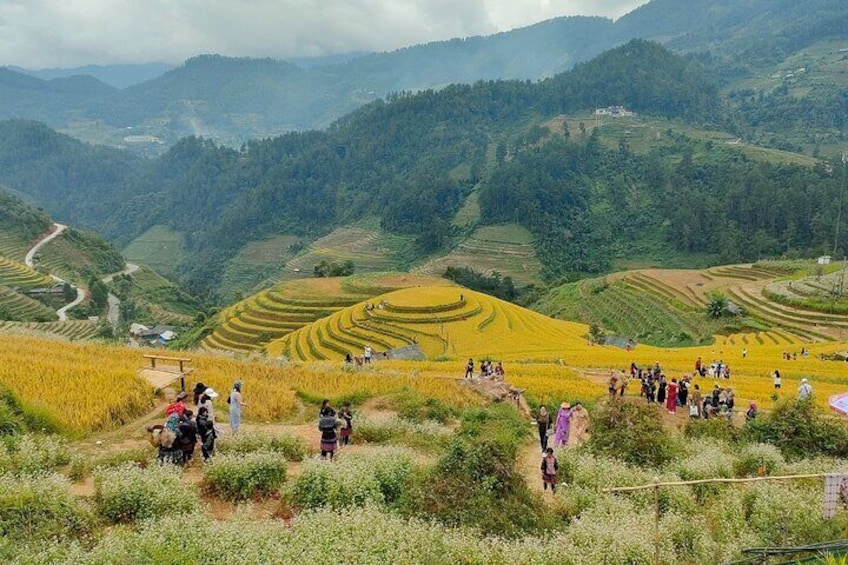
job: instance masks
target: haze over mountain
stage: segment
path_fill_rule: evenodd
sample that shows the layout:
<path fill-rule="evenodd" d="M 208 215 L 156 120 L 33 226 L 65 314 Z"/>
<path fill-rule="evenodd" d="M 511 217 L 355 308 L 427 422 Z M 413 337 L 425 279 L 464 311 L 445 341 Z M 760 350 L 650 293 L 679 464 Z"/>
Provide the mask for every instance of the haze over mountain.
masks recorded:
<path fill-rule="evenodd" d="M 269 59 L 246 59 L 204 55 L 195 58 L 155 79 L 118 91 L 96 81 L 77 78 L 37 82 L 6 69 L 0 76 L 0 118 L 33 118 L 82 139 L 159 153 L 185 135 L 201 135 L 234 146 L 248 140 L 292 131 L 324 127 L 355 108 L 393 92 L 443 87 L 448 84 L 495 79 L 538 79 L 551 76 L 634 37 L 657 40 L 680 52 L 695 52 L 720 76 L 731 79 L 755 75 L 790 54 L 818 41 L 844 38 L 848 8 L 837 0 L 772 0 L 711 1 L 655 0 L 616 20 L 580 17 L 559 18 L 506 33 L 418 45 L 391 52 L 366 55 L 336 64 L 305 68 Z"/>
<path fill-rule="evenodd" d="M 180 277 L 194 287 L 215 290 L 229 262 L 251 243 L 282 235 L 303 245 L 344 226 L 369 226 L 375 237 L 393 238 L 395 264 L 407 268 L 427 262 L 466 240 L 477 227 L 514 224 L 529 233 L 545 280 L 609 271 L 616 258 L 650 255 L 661 263 L 683 255 L 730 262 L 783 253 L 816 253 L 831 244 L 835 213 L 830 205 L 840 188 L 834 168 L 799 166 L 776 154 L 752 160 L 742 150 L 676 132 L 690 124 L 716 128 L 734 127 L 738 116 L 720 97 L 718 85 L 698 63 L 678 57 L 654 43 L 635 40 L 543 82 L 495 81 L 398 96 L 366 105 L 326 129 L 250 142 L 237 151 L 200 138 L 185 138 L 156 160 L 147 161 L 120 150 L 85 145 L 32 122 L 0 123 L 0 180 L 62 219 L 81 222 L 123 245 L 152 227 L 163 226 L 180 237 L 186 250 L 176 265 Z M 626 129 L 618 139 L 602 140 L 597 124 L 571 121 L 570 116 L 608 105 L 621 105 L 660 122 L 650 130 L 654 149 L 631 150 Z M 301 69 L 268 60 L 269 72 L 299 74 Z M 234 64 L 230 59 L 212 60 L 206 64 Z"/>

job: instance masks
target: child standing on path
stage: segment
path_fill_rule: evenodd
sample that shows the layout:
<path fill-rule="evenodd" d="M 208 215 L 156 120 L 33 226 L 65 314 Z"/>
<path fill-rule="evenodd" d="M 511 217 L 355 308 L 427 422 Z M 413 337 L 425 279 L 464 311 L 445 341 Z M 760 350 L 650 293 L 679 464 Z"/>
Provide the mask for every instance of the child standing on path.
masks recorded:
<path fill-rule="evenodd" d="M 338 415 L 342 423 L 340 434 L 340 447 L 350 445 L 350 438 L 352 434 L 352 423 L 353 417 L 349 403 L 344 403 L 341 410 Z"/>
<path fill-rule="evenodd" d="M 543 458 L 540 466 L 542 473 L 543 485 L 543 489 L 546 490 L 550 484 L 552 493 L 555 494 L 557 481 L 558 462 L 555 456 L 552 448 L 547 448 L 546 454 Z"/>

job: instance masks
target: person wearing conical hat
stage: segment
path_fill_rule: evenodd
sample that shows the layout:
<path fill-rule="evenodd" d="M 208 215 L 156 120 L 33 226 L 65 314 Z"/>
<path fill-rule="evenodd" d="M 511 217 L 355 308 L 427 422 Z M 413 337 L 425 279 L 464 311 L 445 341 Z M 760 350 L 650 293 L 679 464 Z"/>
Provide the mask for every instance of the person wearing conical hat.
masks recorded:
<path fill-rule="evenodd" d="M 568 445 L 570 434 L 571 421 L 573 414 L 569 403 L 564 401 L 561 405 L 557 413 L 555 437 L 555 447 L 564 447 Z"/>

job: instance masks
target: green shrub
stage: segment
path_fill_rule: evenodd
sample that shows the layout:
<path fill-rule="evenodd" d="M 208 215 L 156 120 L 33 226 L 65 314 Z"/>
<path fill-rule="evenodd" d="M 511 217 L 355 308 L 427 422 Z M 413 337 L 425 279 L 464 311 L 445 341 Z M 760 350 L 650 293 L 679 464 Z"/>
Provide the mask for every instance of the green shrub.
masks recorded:
<path fill-rule="evenodd" d="M 452 408 L 435 398 L 426 398 L 417 393 L 407 392 L 399 396 L 397 401 L 398 415 L 403 419 L 419 423 L 426 421 L 434 421 L 443 424 L 449 421 L 455 414 Z"/>
<path fill-rule="evenodd" d="M 37 540 L 60 539 L 75 536 L 79 536 L 91 531 L 94 525 L 93 517 L 77 498 L 69 493 L 67 481 L 59 476 L 20 477 L 5 475 L 0 477 L 0 537 L 31 542 Z"/>
<path fill-rule="evenodd" d="M 785 401 L 777 404 L 772 412 L 761 417 L 747 422 L 742 436 L 749 441 L 776 445 L 787 459 L 798 459 L 818 454 L 835 457 L 848 457 L 848 429 L 840 422 L 826 418 L 811 401 Z"/>
<path fill-rule="evenodd" d="M 710 438 L 732 442 L 739 440 L 740 430 L 725 418 L 711 418 L 709 419 L 690 419 L 686 424 L 684 428 L 684 435 L 688 438 Z"/>
<path fill-rule="evenodd" d="M 247 453 L 220 454 L 203 468 L 203 489 L 231 500 L 243 500 L 265 496 L 278 490 L 286 480 L 287 463 L 279 452 L 267 451 L 255 451 Z"/>
<path fill-rule="evenodd" d="M 425 421 L 417 423 L 397 417 L 373 420 L 365 418 L 361 418 L 354 423 L 354 437 L 356 442 L 385 444 L 391 443 L 431 447 L 445 444 L 450 435 L 449 429 L 434 421 Z"/>
<path fill-rule="evenodd" d="M 679 452 L 679 448 L 671 434 L 663 425 L 660 411 L 654 406 L 626 398 L 614 397 L 599 407 L 593 420 L 593 430 L 589 444 L 593 452 L 611 457 L 616 457 L 632 464 L 658 467 L 669 461 Z"/>
<path fill-rule="evenodd" d="M 20 417 L 7 403 L 0 401 L 0 435 L 13 435 L 19 433 L 23 427 L 23 423 Z"/>
<path fill-rule="evenodd" d="M 831 520 L 825 520 L 820 510 L 821 502 L 821 483 L 816 480 L 813 484 L 760 482 L 749 485 L 741 495 L 745 516 L 750 528 L 759 536 L 761 544 L 767 546 L 789 546 L 836 539 L 843 537 L 848 517 L 844 512 Z"/>
<path fill-rule="evenodd" d="M 275 434 L 258 431 L 251 432 L 241 433 L 237 436 L 227 435 L 216 441 L 215 450 L 221 454 L 246 454 L 259 451 L 266 452 L 275 452 L 289 461 L 302 461 L 311 451 L 300 438 L 289 434 Z"/>
<path fill-rule="evenodd" d="M 776 446 L 769 444 L 749 444 L 741 447 L 736 454 L 733 461 L 733 468 L 734 474 L 738 477 L 744 477 L 770 475 L 780 471 L 784 467 L 785 462 L 779 450 Z"/>
<path fill-rule="evenodd" d="M 412 455 L 409 451 L 399 448 L 384 448 L 366 453 L 346 455 L 332 464 L 318 459 L 309 460 L 305 462 L 299 476 L 285 491 L 286 498 L 292 505 L 302 508 L 314 508 L 321 507 L 340 508 L 361 506 L 371 503 L 392 505 L 396 503 L 409 484 L 413 471 Z"/>
<path fill-rule="evenodd" d="M 196 511 L 199 507 L 197 494 L 194 488 L 182 482 L 180 468 L 167 465 L 156 465 L 143 469 L 133 464 L 124 464 L 117 467 L 96 469 L 94 473 L 95 495 L 95 503 L 99 514 L 113 522 L 126 522 Z"/>
<path fill-rule="evenodd" d="M 156 453 L 149 445 L 91 457 L 79 454 L 72 455 L 69 463 L 68 476 L 73 480 L 79 480 L 90 474 L 93 469 L 115 467 L 128 463 L 132 463 L 139 467 L 144 468 L 155 462 Z"/>
<path fill-rule="evenodd" d="M 69 463 L 71 459 L 71 452 L 66 442 L 57 436 L 26 434 L 23 435 L 3 437 L 0 446 L 0 472 L 22 475 L 29 474 L 45 473 Z"/>

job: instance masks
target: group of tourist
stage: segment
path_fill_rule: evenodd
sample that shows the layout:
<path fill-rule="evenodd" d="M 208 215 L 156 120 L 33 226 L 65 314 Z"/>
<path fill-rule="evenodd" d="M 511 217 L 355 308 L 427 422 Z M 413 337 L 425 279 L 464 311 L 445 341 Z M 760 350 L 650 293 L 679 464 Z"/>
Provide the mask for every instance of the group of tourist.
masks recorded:
<path fill-rule="evenodd" d="M 586 439 L 589 429 L 589 414 L 580 402 L 575 402 L 574 406 L 567 402 L 562 402 L 554 419 L 545 406 L 540 406 L 535 416 L 534 423 L 537 427 L 542 455 L 541 467 L 543 487 L 546 491 L 550 485 L 552 493 L 556 493 L 558 464 L 553 447 L 562 448 L 573 444 L 577 445 Z M 548 445 L 553 437 L 553 446 Z"/>
<path fill-rule="evenodd" d="M 197 443 L 200 443 L 203 460 L 208 462 L 214 451 L 216 438 L 220 435 L 220 430 L 215 423 L 213 400 L 219 397 L 219 393 L 199 381 L 193 390 L 194 411 L 185 404 L 189 394 L 181 391 L 165 408 L 165 423 L 150 426 L 146 429 L 151 435 L 151 443 L 158 448 L 158 459 L 163 462 L 184 465 L 192 460 Z M 227 399 L 229 406 L 229 422 L 233 435 L 237 434 L 240 426 L 242 408 L 247 406 L 242 397 L 242 381 L 236 380 Z"/>
<path fill-rule="evenodd" d="M 370 345 L 366 345 L 363 351 L 363 355 L 352 355 L 349 351 L 345 355 L 344 360 L 346 364 L 352 364 L 358 367 L 372 362 L 373 356 L 373 350 Z M 383 356 L 387 355 L 384 351 Z"/>
<path fill-rule="evenodd" d="M 482 378 L 490 378 L 494 377 L 503 379 L 506 374 L 501 361 L 494 366 L 490 360 L 484 360 L 480 362 L 479 371 L 479 376 Z M 468 379 L 475 377 L 475 363 L 473 358 L 469 358 L 466 364 L 464 378 Z"/>
<path fill-rule="evenodd" d="M 335 452 L 338 446 L 349 446 L 353 431 L 353 416 L 350 403 L 344 403 L 338 413 L 333 409 L 329 400 L 325 399 L 321 403 L 318 420 L 318 428 L 321 433 L 320 447 L 321 459 L 333 461 Z"/>
<path fill-rule="evenodd" d="M 715 358 L 709 365 L 703 364 L 700 356 L 695 362 L 694 370 L 694 374 L 704 377 L 726 379 L 730 379 L 731 374 L 729 365 L 720 360 L 716 361 Z M 743 348 L 742 353 L 743 358 L 747 358 L 747 349 Z"/>
<path fill-rule="evenodd" d="M 546 406 L 540 406 L 536 414 L 534 422 L 538 430 L 540 445 L 542 453 L 546 453 L 552 438 L 554 447 L 565 447 L 571 443 L 578 444 L 585 440 L 589 429 L 589 416 L 587 411 L 580 402 L 575 402 L 574 406 L 567 402 L 562 402 L 555 417 L 547 410 Z"/>

